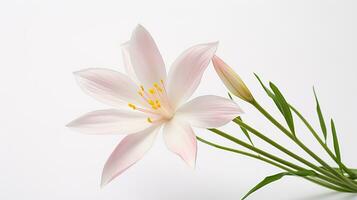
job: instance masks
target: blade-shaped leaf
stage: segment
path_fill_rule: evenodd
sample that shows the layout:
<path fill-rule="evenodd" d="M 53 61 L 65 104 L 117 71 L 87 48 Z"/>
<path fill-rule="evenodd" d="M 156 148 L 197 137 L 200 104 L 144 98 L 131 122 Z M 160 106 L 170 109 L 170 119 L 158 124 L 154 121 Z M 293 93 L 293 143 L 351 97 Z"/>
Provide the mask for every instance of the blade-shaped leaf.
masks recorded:
<path fill-rule="evenodd" d="M 272 91 L 271 92 L 269 88 L 267 88 L 261 80 L 259 76 L 258 75 L 254 73 L 254 74 L 260 83 L 263 88 L 270 98 L 272 98 L 272 99 L 277 106 L 280 112 L 283 113 L 283 111 L 282 111 L 280 106 L 278 106 L 279 104 L 277 100 L 276 99 L 275 95 Z"/>
<path fill-rule="evenodd" d="M 258 75 L 254 73 L 255 76 L 258 80 L 261 85 L 268 95 L 270 97 L 273 99 L 274 99 L 275 95 L 268 89 L 270 88 L 267 88 L 261 80 L 259 76 Z"/>
<path fill-rule="evenodd" d="M 321 109 L 317 96 L 317 95 L 314 88 L 313 89 L 313 90 L 316 102 L 316 108 L 320 124 L 321 129 L 324 136 L 325 142 L 326 144 L 327 136 L 327 131 L 325 122 Z"/>
<path fill-rule="evenodd" d="M 270 87 L 273 91 L 275 95 L 274 101 L 279 109 L 283 115 L 292 133 L 295 135 L 295 130 L 294 126 L 293 117 L 289 105 L 280 91 L 271 81 L 270 83 Z"/>
<path fill-rule="evenodd" d="M 246 199 L 249 195 L 261 188 L 264 187 L 264 186 L 276 181 L 280 179 L 284 176 L 290 174 L 286 172 L 281 172 L 283 173 L 274 174 L 276 175 L 269 176 L 265 178 L 259 183 L 248 192 L 242 199 L 242 200 Z"/>
<path fill-rule="evenodd" d="M 294 173 L 284 172 L 283 172 L 270 176 L 269 176 L 265 178 L 248 192 L 242 199 L 242 200 L 246 199 L 249 195 L 261 188 L 269 184 L 278 180 L 287 175 L 300 176 L 304 177 L 309 176 L 315 176 L 316 174 L 314 171 L 310 170 L 301 170 Z"/>
<path fill-rule="evenodd" d="M 335 126 L 333 119 L 331 119 L 331 127 L 333 139 L 333 143 L 336 157 L 340 165 L 341 161 L 341 157 L 339 145 L 338 139 Z"/>
<path fill-rule="evenodd" d="M 253 147 L 254 145 L 249 134 L 249 133 L 244 127 L 240 126 L 240 127 L 242 131 L 245 135 L 249 141 L 252 145 Z M 237 119 L 243 122 L 242 118 L 239 116 L 238 115 Z M 233 121 L 235 121 L 234 119 Z"/>

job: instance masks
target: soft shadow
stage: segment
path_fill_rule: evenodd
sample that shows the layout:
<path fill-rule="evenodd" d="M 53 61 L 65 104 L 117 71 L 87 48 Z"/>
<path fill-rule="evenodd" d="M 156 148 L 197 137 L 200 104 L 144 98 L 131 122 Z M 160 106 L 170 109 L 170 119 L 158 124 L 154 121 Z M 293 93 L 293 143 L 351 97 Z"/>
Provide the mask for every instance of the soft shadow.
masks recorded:
<path fill-rule="evenodd" d="M 325 192 L 323 193 L 306 196 L 302 198 L 294 199 L 297 200 L 357 200 L 357 194 L 344 193 L 332 192 Z"/>

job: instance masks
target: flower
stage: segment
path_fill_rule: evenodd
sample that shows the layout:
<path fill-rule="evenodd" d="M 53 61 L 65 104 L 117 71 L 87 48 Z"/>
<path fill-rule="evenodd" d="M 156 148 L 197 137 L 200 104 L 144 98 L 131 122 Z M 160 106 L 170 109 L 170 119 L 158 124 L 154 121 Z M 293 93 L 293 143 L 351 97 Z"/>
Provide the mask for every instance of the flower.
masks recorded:
<path fill-rule="evenodd" d="M 243 111 L 232 101 L 221 97 L 210 95 L 197 97 L 186 103 L 198 86 L 202 76 L 217 48 L 217 43 L 199 44 L 188 49 L 175 60 L 167 76 L 163 60 L 153 39 L 144 27 L 138 25 L 133 32 L 130 41 L 123 45 L 123 55 L 126 71 L 131 78 L 119 72 L 107 69 L 93 68 L 83 70 L 74 73 L 78 83 L 84 92 L 98 100 L 114 107 L 114 109 L 100 110 L 88 113 L 71 122 L 68 126 L 81 132 L 89 134 L 127 134 L 111 154 L 104 167 L 102 175 L 101 186 L 105 185 L 139 160 L 150 148 L 162 126 L 164 139 L 168 149 L 177 154 L 191 167 L 195 167 L 196 153 L 196 137 L 191 126 L 205 128 L 211 128 L 221 126 L 227 123 Z"/>
<path fill-rule="evenodd" d="M 231 93 L 245 101 L 249 102 L 253 102 L 254 98 L 249 90 L 245 84 L 236 72 L 230 67 L 221 59 L 217 56 L 213 56 L 212 61 L 215 69 L 218 75 L 224 84 Z"/>

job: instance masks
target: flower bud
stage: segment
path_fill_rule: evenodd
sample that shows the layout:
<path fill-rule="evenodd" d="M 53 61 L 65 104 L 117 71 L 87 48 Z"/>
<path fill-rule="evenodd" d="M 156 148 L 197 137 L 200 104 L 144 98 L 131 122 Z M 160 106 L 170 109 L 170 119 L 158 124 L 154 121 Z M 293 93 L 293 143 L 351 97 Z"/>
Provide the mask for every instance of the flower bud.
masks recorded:
<path fill-rule="evenodd" d="M 216 71 L 218 75 L 223 82 L 226 87 L 231 93 L 245 101 L 249 102 L 253 102 L 255 100 L 254 99 L 251 93 L 247 87 L 241 79 L 238 74 L 234 72 L 234 70 L 230 67 L 222 60 L 219 57 L 215 56 L 212 59 L 213 64 Z"/>

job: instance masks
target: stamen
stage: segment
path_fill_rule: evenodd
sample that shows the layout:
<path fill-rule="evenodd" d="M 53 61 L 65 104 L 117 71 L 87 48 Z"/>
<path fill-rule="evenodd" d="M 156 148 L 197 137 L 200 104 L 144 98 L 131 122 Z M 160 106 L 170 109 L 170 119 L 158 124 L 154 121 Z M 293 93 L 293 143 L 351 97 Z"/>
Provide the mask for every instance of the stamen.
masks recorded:
<path fill-rule="evenodd" d="M 161 105 L 160 101 L 156 100 L 156 105 L 159 109 L 161 106 Z"/>
<path fill-rule="evenodd" d="M 172 114 L 172 110 L 167 97 L 167 94 L 164 82 L 164 80 L 160 80 L 160 82 L 154 82 L 151 88 L 147 88 L 145 89 L 143 85 L 139 85 L 139 89 L 137 92 L 146 103 L 147 103 L 143 108 L 137 107 L 133 104 L 129 103 L 128 106 L 133 109 L 144 113 L 150 114 L 149 116 L 153 117 L 154 116 L 160 116 L 166 118 L 170 118 Z M 164 119 L 160 118 L 156 119 L 156 117 L 152 118 L 148 117 L 147 120 L 150 123 L 154 123 Z"/>
<path fill-rule="evenodd" d="M 155 83 L 153 84 L 157 91 L 161 93 L 162 93 L 163 90 L 162 89 L 157 83 Z"/>
<path fill-rule="evenodd" d="M 136 110 L 136 106 L 134 104 L 128 103 L 128 106 L 134 110 Z"/>
<path fill-rule="evenodd" d="M 149 117 L 148 116 L 147 120 L 149 123 L 153 123 L 152 119 Z"/>
<path fill-rule="evenodd" d="M 154 88 L 150 88 L 149 91 L 149 93 L 153 95 L 154 93 L 155 95 L 155 91 Z"/>
<path fill-rule="evenodd" d="M 150 105 L 154 105 L 154 101 L 150 99 L 149 98 L 148 102 Z"/>
<path fill-rule="evenodd" d="M 147 120 L 148 123 L 155 123 L 160 122 L 164 119 L 160 118 L 156 118 L 156 120 L 154 117 L 154 119 L 150 117 L 148 117 Z"/>

